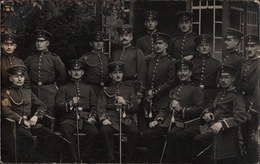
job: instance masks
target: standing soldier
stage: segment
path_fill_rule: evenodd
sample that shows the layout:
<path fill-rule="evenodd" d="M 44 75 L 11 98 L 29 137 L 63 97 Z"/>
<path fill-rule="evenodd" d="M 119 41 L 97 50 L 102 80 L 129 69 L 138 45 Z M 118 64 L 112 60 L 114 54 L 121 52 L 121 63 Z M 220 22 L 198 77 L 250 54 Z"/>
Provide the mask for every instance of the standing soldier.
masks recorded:
<path fill-rule="evenodd" d="M 144 132 L 144 136 L 148 149 L 148 157 L 151 162 L 157 162 L 158 156 L 156 156 L 159 152 L 155 153 L 157 145 L 156 143 L 162 136 L 166 131 L 168 125 L 166 119 L 168 115 L 168 107 L 169 105 L 167 101 L 167 96 L 168 98 L 170 88 L 175 86 L 173 84 L 175 81 L 176 72 L 174 66 L 175 60 L 168 56 L 166 52 L 166 48 L 168 47 L 168 42 L 169 36 L 166 34 L 157 32 L 152 35 L 155 42 L 156 57 L 148 62 L 148 74 L 147 81 L 148 79 L 147 90 L 148 90 L 147 95 L 147 109 L 149 110 L 145 110 L 146 114 L 146 117 L 149 117 L 148 122 L 149 120 L 149 128 Z"/>
<path fill-rule="evenodd" d="M 137 109 L 137 99 L 133 88 L 127 85 L 122 81 L 124 74 L 124 63 L 120 61 L 115 61 L 108 64 L 109 71 L 109 75 L 112 79 L 111 84 L 103 88 L 98 98 L 97 113 L 102 126 L 100 126 L 101 140 L 104 145 L 104 150 L 106 157 L 107 162 L 114 162 L 114 149 L 113 134 L 118 132 L 120 124 L 122 124 L 122 132 L 119 133 L 124 132 L 127 136 L 128 141 L 126 148 L 126 162 L 133 162 L 133 155 L 140 135 L 140 131 L 138 129 L 136 124 L 137 122 L 137 115 L 136 117 Z M 120 111 L 118 110 L 122 110 L 122 116 L 119 115 Z M 122 122 L 119 122 L 120 118 L 118 117 L 122 117 Z"/>
<path fill-rule="evenodd" d="M 260 98 L 259 93 L 260 92 L 259 87 L 260 62 L 259 53 L 259 36 L 253 35 L 248 35 L 244 37 L 246 54 L 248 59 L 242 66 L 239 82 L 238 90 L 242 92 L 245 97 L 246 105 L 246 109 L 250 116 L 246 122 L 241 128 L 247 153 L 247 157 L 245 161 L 251 163 L 255 163 L 259 162 L 258 155 L 258 131 L 260 110 L 260 106 L 259 102 Z"/>
<path fill-rule="evenodd" d="M 152 36 L 157 30 L 158 21 L 159 13 L 151 10 L 152 11 L 147 11 L 143 13 L 145 19 L 144 26 L 146 27 L 147 31 L 145 35 L 137 39 L 136 47 L 140 49 L 141 49 L 145 56 L 146 60 L 150 60 L 150 58 L 155 57 L 155 54 L 154 41 L 152 37 Z"/>
<path fill-rule="evenodd" d="M 226 31 L 226 35 L 225 40 L 226 48 L 228 51 L 228 55 L 227 55 L 223 58 L 222 63 L 226 65 L 230 65 L 236 68 L 237 68 L 236 78 L 234 84 L 237 88 L 237 84 L 239 76 L 241 71 L 242 65 L 245 61 L 245 59 L 242 54 L 243 53 L 239 52 L 239 45 L 243 36 L 243 34 L 241 31 L 231 28 L 227 28 Z"/>
<path fill-rule="evenodd" d="M 133 40 L 132 30 L 132 26 L 125 24 L 120 27 L 117 30 L 119 34 L 119 39 L 121 43 L 122 48 L 113 52 L 111 56 L 111 61 L 121 61 L 125 63 L 124 70 L 124 79 L 122 80 L 126 81 L 126 85 L 132 86 L 137 94 L 138 98 L 142 98 L 142 88 L 145 86 L 147 69 L 145 59 L 143 52 L 139 49 L 133 48 L 131 44 L 132 38 Z"/>
<path fill-rule="evenodd" d="M 169 43 L 169 55 L 178 60 L 183 58 L 187 60 L 189 60 L 193 57 L 194 53 L 196 50 L 196 46 L 194 42 L 194 40 L 196 36 L 193 32 L 192 34 L 192 23 L 194 15 L 192 12 L 185 11 L 181 11 L 177 13 L 176 16 L 178 20 L 178 26 L 182 33 L 172 38 Z"/>
<path fill-rule="evenodd" d="M 72 77 L 69 83 L 60 87 L 57 93 L 56 100 L 56 104 L 57 108 L 56 111 L 61 115 L 60 122 L 61 125 L 60 130 L 66 139 L 70 141 L 68 156 L 69 155 L 70 162 L 76 162 L 81 159 L 77 159 L 76 150 L 75 134 L 77 131 L 77 127 L 81 133 L 85 133 L 87 135 L 81 140 L 83 143 L 81 147 L 85 149 L 81 152 L 81 157 L 85 160 L 88 154 L 92 147 L 97 142 L 99 132 L 95 124 L 96 122 L 96 106 L 97 100 L 96 95 L 92 87 L 81 82 L 81 78 L 84 73 L 84 62 L 77 60 L 72 60 L 68 62 L 69 68 L 68 74 Z M 78 120 L 78 128 L 76 122 Z M 78 115 L 77 117 L 76 112 Z"/>
<path fill-rule="evenodd" d="M 28 72 L 31 82 L 31 88 L 34 94 L 43 102 L 47 105 L 48 109 L 48 114 L 54 117 L 54 112 L 55 98 L 57 91 L 57 86 L 59 86 L 66 81 L 66 72 L 65 67 L 59 56 L 55 54 L 50 52 L 48 49 L 49 44 L 50 44 L 49 40 L 52 34 L 44 30 L 36 30 L 36 44 L 37 52 L 31 56 L 26 59 L 25 64 L 28 68 Z"/>
<path fill-rule="evenodd" d="M 207 104 L 214 100 L 215 97 L 218 91 L 217 90 L 217 68 L 220 64 L 220 62 L 212 57 L 210 51 L 211 53 L 211 41 L 212 39 L 210 35 L 206 34 L 202 34 L 198 36 L 197 36 L 194 41 L 196 43 L 198 52 L 191 61 L 193 64 L 191 80 L 192 82 L 195 86 L 199 86 L 203 91 L 205 100 L 205 104 Z"/>
<path fill-rule="evenodd" d="M 89 35 L 89 44 L 93 47 L 92 51 L 80 57 L 80 60 L 87 64 L 85 70 L 86 74 L 84 74 L 82 81 L 83 82 L 88 84 L 91 85 L 95 92 L 97 96 L 98 96 L 102 88 L 103 87 L 108 83 L 108 79 L 109 79 L 107 66 L 109 61 L 109 57 L 103 53 L 104 45 L 104 33 L 100 31 L 95 31 Z"/>
<path fill-rule="evenodd" d="M 1 85 L 2 89 L 9 87 L 12 83 L 9 80 L 9 73 L 8 75 L 7 70 L 10 66 L 17 65 L 24 65 L 24 62 L 20 59 L 16 57 L 15 58 L 14 52 L 17 46 L 17 42 L 18 36 L 14 34 L 3 34 L 1 37 L 1 47 L 2 51 L 1 58 Z M 29 87 L 29 80 L 27 72 L 25 72 L 25 86 Z"/>
<path fill-rule="evenodd" d="M 37 123 L 45 114 L 47 110 L 46 105 L 42 102 L 34 95 L 30 89 L 24 87 L 26 68 L 24 65 L 15 65 L 10 67 L 7 71 L 10 76 L 10 80 L 13 85 L 9 88 L 2 91 L 1 104 L 1 112 L 2 116 L 6 118 L 10 118 L 14 120 L 16 124 L 16 133 L 17 137 L 23 137 L 23 139 L 18 143 L 19 147 L 20 160 L 23 162 L 47 162 L 45 163 L 53 162 L 54 139 L 55 133 L 51 130 Z M 31 137 L 36 135 L 41 144 L 39 157 L 38 161 L 30 161 L 32 158 L 33 138 Z M 32 107 L 36 108 L 36 112 L 31 111 Z M 4 135 L 3 138 L 7 138 Z"/>

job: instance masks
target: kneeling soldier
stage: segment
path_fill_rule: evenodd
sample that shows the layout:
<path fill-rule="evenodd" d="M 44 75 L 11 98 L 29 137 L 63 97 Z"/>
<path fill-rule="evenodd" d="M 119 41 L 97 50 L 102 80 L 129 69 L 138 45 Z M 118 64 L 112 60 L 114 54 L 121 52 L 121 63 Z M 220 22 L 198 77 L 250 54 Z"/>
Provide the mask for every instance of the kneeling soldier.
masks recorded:
<path fill-rule="evenodd" d="M 69 83 L 60 87 L 57 94 L 56 101 L 57 111 L 60 116 L 61 114 L 60 123 L 61 125 L 60 130 L 66 139 L 70 140 L 69 151 L 69 158 L 71 162 L 75 162 L 79 160 L 76 154 L 76 142 L 74 134 L 78 132 L 77 127 L 81 133 L 85 133 L 86 135 L 82 140 L 84 149 L 81 153 L 82 159 L 86 158 L 93 145 L 96 143 L 99 133 L 98 129 L 95 124 L 96 120 L 95 116 L 97 99 L 94 91 L 91 86 L 81 83 L 81 78 L 84 73 L 84 63 L 78 60 L 70 60 L 69 63 L 69 70 L 68 72 L 71 77 L 71 79 Z"/>
<path fill-rule="evenodd" d="M 39 161 L 34 162 L 52 162 L 53 149 L 52 147 L 55 134 L 53 131 L 45 127 L 40 124 L 37 124 L 37 121 L 42 118 L 47 110 L 47 106 L 42 102 L 34 95 L 30 89 L 24 87 L 25 76 L 26 70 L 26 66 L 22 65 L 16 65 L 6 69 L 10 76 L 9 78 L 12 83 L 11 87 L 7 89 L 2 91 L 2 101 L 1 105 L 2 111 L 2 117 L 14 119 L 17 125 L 16 128 L 16 134 L 18 138 L 23 136 L 23 142 L 18 143 L 19 146 L 20 158 L 23 162 L 33 162 L 29 160 L 33 157 L 32 156 L 31 151 L 33 147 L 33 140 L 32 136 L 36 136 L 40 142 L 42 147 L 40 149 L 41 152 Z M 31 109 L 33 105 L 36 109 L 36 113 L 33 113 Z"/>

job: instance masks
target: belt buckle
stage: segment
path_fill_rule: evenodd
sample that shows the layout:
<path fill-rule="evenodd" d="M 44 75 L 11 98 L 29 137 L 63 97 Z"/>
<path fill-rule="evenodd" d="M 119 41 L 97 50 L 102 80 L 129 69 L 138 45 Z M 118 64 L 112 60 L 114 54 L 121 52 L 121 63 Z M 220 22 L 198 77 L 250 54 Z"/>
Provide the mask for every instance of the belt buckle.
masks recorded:
<path fill-rule="evenodd" d="M 205 85 L 199 85 L 201 89 L 204 89 L 205 87 Z"/>
<path fill-rule="evenodd" d="M 103 87 L 105 84 L 106 83 L 102 82 L 99 84 Z"/>
<path fill-rule="evenodd" d="M 38 82 L 38 86 L 41 86 L 42 84 L 42 82 Z"/>

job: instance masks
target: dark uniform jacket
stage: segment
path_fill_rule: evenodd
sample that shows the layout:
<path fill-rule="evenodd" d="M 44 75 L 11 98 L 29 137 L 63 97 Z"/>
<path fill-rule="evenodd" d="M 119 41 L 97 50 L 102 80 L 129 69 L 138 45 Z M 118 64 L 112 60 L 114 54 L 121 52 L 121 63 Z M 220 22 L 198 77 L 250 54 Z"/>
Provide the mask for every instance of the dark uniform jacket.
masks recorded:
<path fill-rule="evenodd" d="M 125 63 L 124 70 L 124 80 L 136 80 L 144 86 L 145 86 L 147 69 L 145 60 L 143 52 L 139 49 L 134 48 L 130 46 L 128 47 L 114 51 L 111 56 L 111 61 L 122 61 Z M 137 89 L 140 90 L 140 88 Z"/>
<path fill-rule="evenodd" d="M 147 33 L 143 36 L 137 39 L 136 48 L 137 48 L 141 49 L 145 56 L 147 56 L 147 55 L 155 53 L 154 50 L 155 50 L 154 45 L 154 41 L 152 37 L 152 34 L 154 33 L 150 33 L 148 30 Z"/>
<path fill-rule="evenodd" d="M 196 37 L 195 33 L 190 32 L 186 33 L 180 34 L 170 39 L 168 53 L 172 57 L 178 60 L 183 58 L 184 57 L 189 55 L 193 55 L 194 52 L 196 52 L 196 43 L 195 45 L 194 40 Z"/>
<path fill-rule="evenodd" d="M 9 73 L 8 75 L 7 70 L 10 66 L 19 65 L 24 65 L 24 64 L 23 60 L 16 57 L 12 54 L 11 56 L 11 54 L 7 54 L 3 52 L 1 56 L 1 87 L 4 88 L 10 87 L 12 84 L 9 79 Z M 30 83 L 29 78 L 27 72 L 25 74 L 25 84 L 23 84 L 27 87 L 29 87 Z"/>
<path fill-rule="evenodd" d="M 48 51 L 38 53 L 28 57 L 25 62 L 31 82 L 31 88 L 34 94 L 49 107 L 53 107 L 55 104 L 55 96 L 57 92 L 57 85 L 59 86 L 65 82 L 67 74 L 66 73 L 65 67 L 59 56 L 55 54 Z"/>
<path fill-rule="evenodd" d="M 23 116 L 25 116 L 29 119 L 26 120 L 28 120 L 34 115 L 38 116 L 38 118 L 42 118 L 47 110 L 47 109 L 46 105 L 42 102 L 33 94 L 31 90 L 26 88 L 14 86 L 12 86 L 12 87 L 2 91 L 1 99 L 2 101 L 1 109 L 2 115 L 3 116 L 7 118 L 10 118 L 14 120 L 18 123 L 20 122 Z M 32 113 L 32 105 L 35 109 L 37 113 Z M 37 126 L 35 127 L 39 126 L 41 125 L 35 125 Z"/>
<path fill-rule="evenodd" d="M 70 81 L 70 83 L 61 86 L 58 91 L 57 93 L 56 100 L 56 106 L 57 114 L 61 116 L 60 121 L 61 124 L 66 123 L 71 124 L 71 125 L 76 127 L 76 113 L 75 111 L 76 103 L 75 106 L 70 106 L 68 102 L 72 101 L 73 97 L 80 97 L 80 99 L 77 105 L 78 108 L 82 108 L 82 111 L 79 112 L 80 119 L 79 123 L 81 123 L 78 125 L 82 126 L 83 120 L 87 121 L 92 111 L 96 113 L 96 109 L 97 99 L 94 91 L 91 86 L 85 84 L 80 82 Z"/>
<path fill-rule="evenodd" d="M 217 60 L 211 57 L 211 53 L 206 56 L 198 54 L 190 61 L 193 63 L 191 80 L 194 85 L 197 86 L 204 85 L 204 89 L 216 89 L 217 87 L 217 68 L 220 64 L 221 63 Z"/>
<path fill-rule="evenodd" d="M 109 62 L 109 57 L 106 55 L 105 54 L 94 51 L 92 51 L 88 53 L 82 56 L 81 56 L 79 60 L 84 61 L 82 62 L 86 63 L 85 73 L 83 76 L 82 82 L 86 82 L 90 84 L 91 85 L 95 84 L 103 87 L 104 85 L 104 84 L 108 83 L 109 77 L 108 69 L 107 66 Z"/>
<path fill-rule="evenodd" d="M 125 82 L 116 83 L 112 82 L 111 84 L 106 87 L 103 88 L 98 98 L 97 113 L 99 118 L 101 122 L 106 119 L 108 119 L 112 122 L 111 126 L 115 129 L 119 130 L 119 112 L 115 104 L 115 96 L 121 96 L 127 101 L 127 105 L 122 107 L 122 114 L 125 113 L 126 117 L 122 119 L 122 123 L 126 125 L 130 125 L 133 121 L 135 124 L 137 120 L 136 115 L 138 109 L 137 106 L 137 99 L 134 91 L 133 88 L 128 86 L 123 83 Z"/>
<path fill-rule="evenodd" d="M 212 125 L 217 122 L 220 122 L 223 126 L 223 130 L 221 130 L 216 136 L 214 144 L 215 142 L 216 160 L 237 156 L 239 154 L 238 141 L 238 126 L 245 122 L 247 117 L 247 116 L 245 108 L 245 102 L 243 96 L 238 94 L 237 93 L 233 87 L 232 89 L 224 90 L 218 93 L 217 97 L 214 101 L 213 105 L 206 109 L 203 113 L 203 114 L 206 112 L 210 112 L 214 114 L 215 120 L 209 125 Z"/>
<path fill-rule="evenodd" d="M 260 59 L 259 57 L 255 57 L 257 58 L 249 59 L 243 64 L 241 71 L 242 70 L 240 75 L 239 84 L 238 90 L 245 96 L 246 104 L 250 106 L 251 106 L 251 109 L 254 109 L 256 113 L 257 111 L 259 116 L 260 114 L 260 107 L 259 98 L 260 98 L 259 94 L 260 90 L 259 91 L 260 71 Z M 251 105 L 250 105 L 250 101 L 253 104 Z"/>

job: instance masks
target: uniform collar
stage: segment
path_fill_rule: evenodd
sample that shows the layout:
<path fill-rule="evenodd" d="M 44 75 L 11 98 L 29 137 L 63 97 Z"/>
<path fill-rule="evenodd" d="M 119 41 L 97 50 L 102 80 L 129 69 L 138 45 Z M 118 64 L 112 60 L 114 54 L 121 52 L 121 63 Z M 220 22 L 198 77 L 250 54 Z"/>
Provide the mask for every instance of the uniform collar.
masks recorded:
<path fill-rule="evenodd" d="M 97 54 L 101 54 L 102 52 L 103 51 L 99 51 L 92 49 L 94 50 L 91 50 L 92 53 Z"/>
<path fill-rule="evenodd" d="M 253 61 L 259 59 L 260 59 L 257 53 L 256 56 L 252 58 L 248 58 L 247 61 Z"/>
<path fill-rule="evenodd" d="M 122 81 L 118 83 L 113 81 L 112 80 L 112 84 L 118 86 L 122 84 L 123 82 Z"/>
<path fill-rule="evenodd" d="M 7 56 L 13 57 L 14 55 L 14 53 L 9 54 L 3 51 L 3 55 L 9 57 Z"/>
<path fill-rule="evenodd" d="M 168 55 L 165 51 L 164 53 L 160 54 L 157 54 L 157 58 L 161 58 Z"/>
<path fill-rule="evenodd" d="M 239 50 L 237 49 L 233 50 L 232 50 L 228 53 L 231 55 L 235 53 L 239 53 Z"/>
<path fill-rule="evenodd" d="M 201 58 L 207 58 L 211 57 L 211 53 L 210 53 L 206 55 L 199 54 L 198 56 Z"/>
<path fill-rule="evenodd" d="M 157 29 L 153 30 L 155 31 L 148 31 L 147 29 L 147 34 L 150 35 L 155 34 L 153 33 L 157 32 Z"/>
<path fill-rule="evenodd" d="M 22 89 L 23 87 L 24 86 L 20 86 L 12 85 L 12 88 L 18 90 Z"/>
<path fill-rule="evenodd" d="M 122 45 L 122 49 L 124 49 L 122 50 L 127 49 L 131 47 L 131 43 L 128 45 L 123 47 Z"/>
<path fill-rule="evenodd" d="M 81 79 L 78 80 L 70 79 L 70 83 L 75 84 L 80 84 L 81 83 Z"/>

